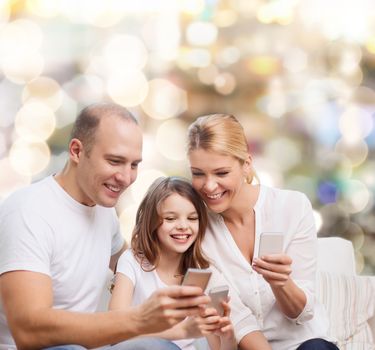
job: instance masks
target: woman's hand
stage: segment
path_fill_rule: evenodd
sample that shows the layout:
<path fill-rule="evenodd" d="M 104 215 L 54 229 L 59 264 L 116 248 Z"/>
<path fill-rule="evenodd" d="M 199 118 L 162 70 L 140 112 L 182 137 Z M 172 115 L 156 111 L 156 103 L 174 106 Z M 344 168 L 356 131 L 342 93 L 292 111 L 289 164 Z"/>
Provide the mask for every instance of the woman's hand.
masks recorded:
<path fill-rule="evenodd" d="M 283 288 L 287 283 L 290 277 L 292 270 L 291 266 L 292 260 L 288 255 L 282 254 L 271 254 L 264 256 L 260 257 L 253 260 L 253 269 L 257 272 L 262 275 L 265 280 L 269 283 L 272 288 Z"/>

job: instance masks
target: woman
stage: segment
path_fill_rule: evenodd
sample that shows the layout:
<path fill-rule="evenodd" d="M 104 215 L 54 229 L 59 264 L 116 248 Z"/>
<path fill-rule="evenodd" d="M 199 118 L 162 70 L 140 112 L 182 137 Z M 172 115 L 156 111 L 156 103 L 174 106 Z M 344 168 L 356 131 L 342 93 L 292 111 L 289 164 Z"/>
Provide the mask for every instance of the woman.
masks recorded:
<path fill-rule="evenodd" d="M 328 324 L 323 307 L 314 300 L 314 285 L 316 269 L 317 239 L 311 205 L 306 196 L 298 192 L 275 189 L 260 185 L 252 185 L 254 174 L 251 157 L 248 152 L 246 138 L 242 127 L 233 115 L 215 114 L 198 118 L 189 128 L 188 139 L 188 156 L 191 168 L 193 186 L 200 194 L 210 210 L 209 223 L 203 244 L 203 249 L 237 292 L 244 306 L 252 311 L 256 319 L 256 328 L 262 331 L 274 350 L 283 350 L 338 349 L 327 337 Z M 281 232 L 283 236 L 283 252 L 257 257 L 260 236 L 264 232 Z M 252 347 L 246 323 L 234 325 L 240 348 L 247 349 Z M 235 307 L 231 313 L 236 318 Z"/>

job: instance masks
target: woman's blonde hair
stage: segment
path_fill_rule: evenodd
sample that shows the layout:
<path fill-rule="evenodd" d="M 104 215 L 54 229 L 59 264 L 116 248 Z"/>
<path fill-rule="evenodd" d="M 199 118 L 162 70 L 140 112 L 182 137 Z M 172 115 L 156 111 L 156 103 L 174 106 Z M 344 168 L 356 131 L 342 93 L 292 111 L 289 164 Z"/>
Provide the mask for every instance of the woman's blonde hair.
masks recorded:
<path fill-rule="evenodd" d="M 200 148 L 204 150 L 231 156 L 239 160 L 242 165 L 248 158 L 249 155 L 247 142 L 243 127 L 233 115 L 227 114 L 210 114 L 212 115 L 201 116 L 189 126 L 188 133 L 188 153 L 196 149 Z M 252 183 L 253 179 L 257 177 L 253 168 L 247 177 L 245 182 Z"/>
<path fill-rule="evenodd" d="M 160 208 L 163 202 L 171 195 L 176 193 L 190 201 L 193 205 L 198 215 L 199 223 L 198 235 L 195 241 L 183 255 L 179 268 L 179 273 L 184 274 L 189 267 L 196 268 L 208 268 L 209 262 L 202 252 L 201 245 L 207 226 L 208 219 L 206 207 L 203 201 L 197 192 L 188 180 L 178 177 L 160 177 L 153 182 L 139 206 L 136 216 L 136 221 L 131 242 L 131 246 L 134 255 L 140 263 L 143 270 L 147 271 L 151 271 L 157 267 L 160 255 L 160 242 L 158 238 L 157 231 L 163 221 L 160 215 Z"/>

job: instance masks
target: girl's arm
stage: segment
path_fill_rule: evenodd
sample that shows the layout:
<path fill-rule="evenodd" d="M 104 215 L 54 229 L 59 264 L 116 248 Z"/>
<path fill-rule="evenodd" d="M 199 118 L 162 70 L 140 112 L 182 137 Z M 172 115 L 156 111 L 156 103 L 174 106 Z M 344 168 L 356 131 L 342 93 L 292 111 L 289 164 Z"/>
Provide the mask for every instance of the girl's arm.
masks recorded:
<path fill-rule="evenodd" d="M 109 310 L 114 310 L 125 309 L 131 306 L 132 299 L 134 290 L 134 285 L 130 278 L 119 272 L 115 275 L 115 283 L 109 305 Z"/>

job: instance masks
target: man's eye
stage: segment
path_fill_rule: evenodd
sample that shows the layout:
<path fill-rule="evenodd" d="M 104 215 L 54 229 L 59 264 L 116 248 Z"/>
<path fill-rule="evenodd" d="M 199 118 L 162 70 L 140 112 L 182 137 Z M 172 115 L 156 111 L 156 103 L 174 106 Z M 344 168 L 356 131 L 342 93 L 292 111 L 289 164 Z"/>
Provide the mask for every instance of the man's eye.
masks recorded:
<path fill-rule="evenodd" d="M 132 170 L 133 169 L 137 169 L 138 167 L 138 163 L 134 163 L 132 164 L 131 165 Z"/>
<path fill-rule="evenodd" d="M 113 165 L 116 165 L 120 163 L 120 161 L 118 160 L 109 160 L 109 163 Z"/>

